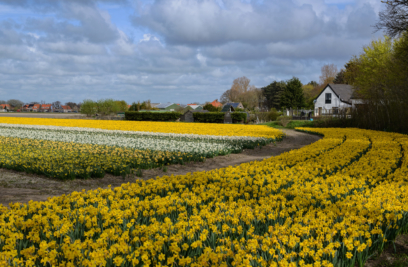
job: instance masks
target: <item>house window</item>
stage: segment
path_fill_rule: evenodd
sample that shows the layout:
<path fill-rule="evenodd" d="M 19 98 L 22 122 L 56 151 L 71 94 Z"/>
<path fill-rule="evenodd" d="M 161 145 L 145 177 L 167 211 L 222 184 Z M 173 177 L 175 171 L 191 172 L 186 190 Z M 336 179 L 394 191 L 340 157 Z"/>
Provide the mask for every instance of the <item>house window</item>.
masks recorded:
<path fill-rule="evenodd" d="M 325 104 L 331 104 L 331 98 L 332 94 L 330 93 L 326 93 L 325 96 Z"/>
<path fill-rule="evenodd" d="M 333 114 L 339 114 L 339 108 L 338 107 L 334 107 L 332 108 Z"/>

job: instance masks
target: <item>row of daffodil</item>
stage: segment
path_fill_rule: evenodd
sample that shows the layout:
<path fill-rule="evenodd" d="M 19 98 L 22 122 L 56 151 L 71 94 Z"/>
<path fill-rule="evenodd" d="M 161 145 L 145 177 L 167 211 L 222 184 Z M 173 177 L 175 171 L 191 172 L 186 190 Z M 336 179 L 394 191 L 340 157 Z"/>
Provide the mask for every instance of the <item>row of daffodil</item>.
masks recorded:
<path fill-rule="evenodd" d="M 109 130 L 132 131 L 159 133 L 188 134 L 214 136 L 237 136 L 258 137 L 262 137 L 275 140 L 282 138 L 283 134 L 281 131 L 266 126 L 260 125 L 225 124 L 195 123 L 160 122 L 132 121 L 117 121 L 95 120 L 56 119 L 30 118 L 6 117 L 0 117 L 0 123 L 13 124 L 33 125 L 56 126 L 72 127 L 89 128 Z"/>
<path fill-rule="evenodd" d="M 122 147 L 141 150 L 167 151 L 176 152 L 181 152 L 199 154 L 205 157 L 221 154 L 234 153 L 239 153 L 243 148 L 241 143 L 235 141 L 235 143 L 226 141 L 211 142 L 209 139 L 205 141 L 195 138 L 178 138 L 162 136 L 152 136 L 117 133 L 104 133 L 103 130 L 96 132 L 68 130 L 63 127 L 54 127 L 50 129 L 46 126 L 29 126 L 23 127 L 12 125 L 12 127 L 0 126 L 0 136 L 7 137 L 14 137 L 65 142 L 71 142 L 85 144 Z M 269 140 L 259 140 L 264 144 Z"/>
<path fill-rule="evenodd" d="M 0 136 L 0 168 L 4 168 L 31 173 L 39 174 L 64 180 L 69 179 L 94 177 L 92 178 L 104 177 L 105 173 L 124 176 L 131 173 L 136 169 L 146 169 L 173 164 L 181 164 L 192 161 L 202 161 L 206 158 L 199 154 L 177 152 L 161 151 L 139 150 L 122 147 L 108 146 L 62 142 L 22 138 L 6 137 Z"/>
<path fill-rule="evenodd" d="M 199 172 L 176 176 L 165 176 L 157 179 L 124 184 L 118 188 L 75 192 L 70 195 L 52 198 L 45 202 L 30 202 L 26 204 L 11 204 L 9 208 L 3 207 L 0 216 L 0 262 L 5 266 L 237 266 L 357 266 L 362 266 L 369 256 L 382 249 L 385 243 L 408 229 L 408 136 L 396 134 L 355 129 L 303 129 L 299 130 L 324 134 L 324 138 L 313 144 L 266 160 L 205 172 Z"/>
<path fill-rule="evenodd" d="M 105 172 L 117 175 L 127 175 L 134 169 L 143 169 L 192 161 L 201 161 L 208 157 L 240 152 L 245 148 L 252 148 L 264 145 L 277 140 L 278 137 L 272 138 L 244 136 L 225 136 L 203 135 L 125 131 L 121 130 L 107 130 L 95 128 L 35 125 L 0 123 L 0 167 L 44 175 L 62 179 L 86 178 L 91 177 L 103 177 Z M 178 124 L 183 127 L 188 124 Z M 124 148 L 118 152 L 117 148 Z"/>

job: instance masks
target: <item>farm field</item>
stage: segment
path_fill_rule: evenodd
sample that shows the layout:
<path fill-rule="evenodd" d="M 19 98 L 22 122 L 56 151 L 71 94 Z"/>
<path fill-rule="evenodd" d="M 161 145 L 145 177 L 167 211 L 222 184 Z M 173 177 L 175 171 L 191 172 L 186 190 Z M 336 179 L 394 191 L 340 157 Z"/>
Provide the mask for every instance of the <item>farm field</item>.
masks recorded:
<path fill-rule="evenodd" d="M 240 152 L 244 149 L 259 147 L 282 139 L 283 135 L 281 131 L 264 126 L 230 125 L 231 126 L 205 124 L 198 126 L 190 124 L 154 122 L 109 121 L 42 119 L 0 118 L 0 167 L 14 170 L 43 175 L 64 180 L 79 178 L 87 178 L 102 177 L 107 173 L 124 176 L 142 170 L 175 164 L 202 161 L 206 158 Z"/>
<path fill-rule="evenodd" d="M 51 178 L 41 175 L 27 173 L 4 169 L 0 169 L 0 200 L 0 204 L 7 206 L 12 202 L 28 203 L 29 200 L 44 201 L 51 197 L 72 193 L 73 191 L 92 190 L 100 188 L 107 189 L 109 185 L 113 188 L 120 186 L 124 183 L 133 182 L 137 179 L 147 180 L 166 175 L 182 175 L 199 171 L 207 171 L 236 165 L 253 161 L 261 161 L 272 156 L 276 156 L 282 153 L 308 145 L 322 138 L 317 135 L 308 134 L 291 130 L 283 130 L 285 133 L 285 139 L 276 143 L 271 143 L 266 145 L 261 148 L 249 149 L 245 149 L 240 153 L 208 158 L 203 162 L 189 162 L 182 164 L 177 164 L 169 165 L 164 168 L 161 167 L 141 170 L 141 176 L 136 176 L 136 174 L 130 174 L 124 177 L 107 174 L 102 178 L 63 180 Z"/>
<path fill-rule="evenodd" d="M 324 138 L 308 146 L 267 159 L 213 170 L 127 183 L 115 189 L 99 189 L 74 193 L 53 198 L 48 201 L 10 204 L 10 208 L 2 207 L 0 218 L 0 258 L 5 265 L 9 264 L 35 266 L 60 265 L 87 266 L 280 266 L 362 266 L 369 256 L 383 248 L 386 242 L 407 231 L 408 216 L 408 189 L 406 184 L 408 175 L 408 139 L 406 135 L 355 129 L 310 129 L 304 128 L 299 130 L 323 134 Z"/>

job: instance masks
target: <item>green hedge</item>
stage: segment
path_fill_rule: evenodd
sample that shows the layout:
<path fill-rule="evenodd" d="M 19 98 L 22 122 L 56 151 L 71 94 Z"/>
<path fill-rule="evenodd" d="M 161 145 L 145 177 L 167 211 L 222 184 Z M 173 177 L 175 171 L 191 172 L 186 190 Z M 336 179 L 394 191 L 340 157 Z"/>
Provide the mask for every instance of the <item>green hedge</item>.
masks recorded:
<path fill-rule="evenodd" d="M 223 123 L 224 121 L 224 117 L 225 113 L 221 112 L 211 112 L 203 113 L 195 112 L 197 113 L 193 113 L 194 119 L 195 122 L 214 123 Z M 246 113 L 238 112 L 232 112 L 231 114 L 232 122 L 235 123 L 239 122 L 246 121 L 247 115 Z"/>
<path fill-rule="evenodd" d="M 206 113 L 196 112 L 194 113 L 193 114 L 194 120 L 195 122 L 214 123 L 223 123 L 224 121 L 224 113 L 222 112 L 208 112 Z"/>
<path fill-rule="evenodd" d="M 247 115 L 246 113 L 234 112 L 230 114 L 232 115 L 231 116 L 233 123 L 240 122 L 246 122 Z"/>
<path fill-rule="evenodd" d="M 182 114 L 178 112 L 144 112 L 132 111 L 129 111 L 125 112 L 125 120 L 142 121 L 175 121 L 180 118 Z"/>

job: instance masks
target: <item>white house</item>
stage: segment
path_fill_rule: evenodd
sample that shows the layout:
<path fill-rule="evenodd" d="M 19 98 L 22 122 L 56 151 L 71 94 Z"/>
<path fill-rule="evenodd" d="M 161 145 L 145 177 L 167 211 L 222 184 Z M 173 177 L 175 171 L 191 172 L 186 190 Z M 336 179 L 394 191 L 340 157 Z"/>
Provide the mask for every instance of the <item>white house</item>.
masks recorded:
<path fill-rule="evenodd" d="M 354 107 L 354 103 L 360 103 L 360 99 L 355 99 L 353 92 L 355 91 L 351 85 L 343 84 L 337 84 L 329 83 L 317 97 L 314 101 L 315 116 L 331 114 L 338 114 L 339 110 L 341 109 Z"/>

